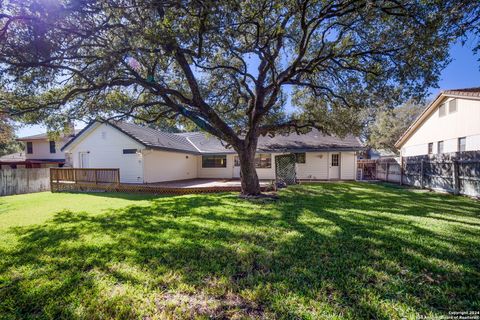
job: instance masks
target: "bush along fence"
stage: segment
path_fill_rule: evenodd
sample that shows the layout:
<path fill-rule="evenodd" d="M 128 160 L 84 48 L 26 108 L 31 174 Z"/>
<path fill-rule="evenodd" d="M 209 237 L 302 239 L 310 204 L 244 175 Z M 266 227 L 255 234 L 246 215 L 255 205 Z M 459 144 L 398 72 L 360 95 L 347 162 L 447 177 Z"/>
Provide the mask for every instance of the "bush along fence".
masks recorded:
<path fill-rule="evenodd" d="M 480 152 L 476 151 L 468 151 L 470 152 L 452 153 L 410 157 L 382 159 L 377 161 L 377 179 L 380 180 L 435 190 L 449 192 L 455 194 L 461 194 L 476 197 L 480 197 Z"/>
<path fill-rule="evenodd" d="M 50 190 L 49 176 L 50 176 L 48 168 L 21 168 L 17 169 L 0 169 L 0 196 L 46 191 Z"/>

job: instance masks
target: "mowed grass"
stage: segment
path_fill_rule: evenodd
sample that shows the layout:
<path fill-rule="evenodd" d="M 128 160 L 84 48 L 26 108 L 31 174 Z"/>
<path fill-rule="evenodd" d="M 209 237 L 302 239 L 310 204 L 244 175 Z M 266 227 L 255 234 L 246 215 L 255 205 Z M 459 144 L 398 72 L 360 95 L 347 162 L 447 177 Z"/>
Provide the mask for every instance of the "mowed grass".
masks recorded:
<path fill-rule="evenodd" d="M 355 183 L 324 184 L 292 186 L 280 192 L 280 200 L 273 202 L 251 202 L 239 199 L 236 194 L 222 194 L 161 197 L 121 194 L 59 194 L 43 193 L 0 198 L 0 319 L 171 319 L 212 318 L 307 319 L 412 319 L 422 316 L 438 317 L 452 311 L 480 310 L 480 203 L 466 198 L 404 189 L 392 186 Z"/>

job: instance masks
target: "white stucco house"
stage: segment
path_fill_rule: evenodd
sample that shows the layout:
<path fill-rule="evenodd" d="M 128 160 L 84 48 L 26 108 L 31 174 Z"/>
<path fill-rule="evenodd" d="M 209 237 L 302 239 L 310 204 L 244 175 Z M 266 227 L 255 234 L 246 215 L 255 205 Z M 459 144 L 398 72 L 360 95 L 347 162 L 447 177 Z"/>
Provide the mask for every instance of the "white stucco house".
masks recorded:
<path fill-rule="evenodd" d="M 96 121 L 91 123 L 60 149 L 65 153 L 68 165 L 78 168 L 119 168 L 121 183 L 150 183 L 199 178 L 215 178 L 224 179 L 239 178 L 240 174 L 239 162 L 233 149 L 228 148 L 217 138 L 201 132 L 181 133 L 169 133 L 126 122 L 102 122 Z M 304 135 L 291 134 L 287 136 L 263 137 L 259 139 L 256 162 L 259 179 L 275 179 L 275 155 L 293 153 L 297 155 L 296 171 L 297 179 L 320 180 L 354 180 L 356 176 L 356 153 L 364 148 L 359 138 L 350 135 L 344 138 L 325 135 L 316 130 Z"/>
<path fill-rule="evenodd" d="M 400 151 L 402 157 L 469 151 L 476 151 L 480 150 L 480 87 L 470 88 L 443 91 L 426 108 L 400 138 L 395 145 Z"/>

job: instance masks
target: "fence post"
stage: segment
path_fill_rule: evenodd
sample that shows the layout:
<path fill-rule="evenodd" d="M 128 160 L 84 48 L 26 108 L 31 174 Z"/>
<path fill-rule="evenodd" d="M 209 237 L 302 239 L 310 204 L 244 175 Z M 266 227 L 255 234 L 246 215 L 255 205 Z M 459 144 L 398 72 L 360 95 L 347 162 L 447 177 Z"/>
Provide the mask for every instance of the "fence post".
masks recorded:
<path fill-rule="evenodd" d="M 423 158 L 421 161 L 421 170 L 420 181 L 420 185 L 423 190 L 424 187 L 424 164 L 425 160 Z"/>
<path fill-rule="evenodd" d="M 385 178 L 386 182 L 389 182 L 389 176 L 390 164 L 388 161 L 386 164 L 386 174 Z"/>
<path fill-rule="evenodd" d="M 95 174 L 95 185 L 99 184 L 98 183 L 97 171 L 98 172 L 95 168 L 94 172 Z"/>
<path fill-rule="evenodd" d="M 460 190 L 459 181 L 459 177 L 458 162 L 457 160 L 453 160 L 452 165 L 452 175 L 454 194 L 457 195 L 458 195 Z"/>
<path fill-rule="evenodd" d="M 403 166 L 404 164 L 404 160 L 402 155 L 400 158 L 400 180 L 399 184 L 402 185 L 403 185 L 403 180 L 404 170 Z"/>
<path fill-rule="evenodd" d="M 51 168 L 50 169 L 49 171 L 50 175 L 50 188 L 51 192 L 54 192 L 53 183 L 53 170 L 55 169 Z"/>

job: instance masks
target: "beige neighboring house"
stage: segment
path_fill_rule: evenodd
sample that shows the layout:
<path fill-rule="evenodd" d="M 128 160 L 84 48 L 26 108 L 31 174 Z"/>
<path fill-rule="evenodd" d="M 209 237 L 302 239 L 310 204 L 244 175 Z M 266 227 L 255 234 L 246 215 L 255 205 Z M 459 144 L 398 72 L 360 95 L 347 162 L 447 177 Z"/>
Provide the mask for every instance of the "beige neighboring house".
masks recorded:
<path fill-rule="evenodd" d="M 394 145 L 400 150 L 402 157 L 470 151 L 476 151 L 480 150 L 480 87 L 468 88 L 442 91 L 435 99 L 420 115 Z"/>
<path fill-rule="evenodd" d="M 228 148 L 217 138 L 200 132 L 180 133 L 168 133 L 125 122 L 96 122 L 91 123 L 65 145 L 62 149 L 71 161 L 68 165 L 78 168 L 119 168 L 121 183 L 150 183 L 201 178 L 229 179 L 240 178 L 240 168 L 238 158 L 234 150 Z M 259 139 L 256 162 L 259 179 L 275 179 L 275 156 L 283 154 L 296 153 L 296 171 L 297 179 L 316 180 L 354 180 L 356 176 L 356 166 L 357 152 L 364 149 L 358 137 L 350 136 L 343 138 L 324 135 L 315 130 L 308 134 L 302 135 L 292 134 L 287 136 L 263 137 Z"/>
<path fill-rule="evenodd" d="M 51 140 L 47 133 L 23 137 L 16 140 L 20 141 L 24 143 L 24 151 L 19 153 L 12 154 L 0 157 L 0 166 L 2 169 L 7 168 L 34 168 L 57 167 L 62 167 L 65 163 L 65 154 L 61 149 L 67 142 L 73 138 L 76 132 L 80 131 L 72 129 L 73 134 L 61 136 L 59 140 Z"/>

